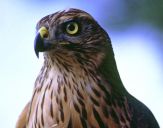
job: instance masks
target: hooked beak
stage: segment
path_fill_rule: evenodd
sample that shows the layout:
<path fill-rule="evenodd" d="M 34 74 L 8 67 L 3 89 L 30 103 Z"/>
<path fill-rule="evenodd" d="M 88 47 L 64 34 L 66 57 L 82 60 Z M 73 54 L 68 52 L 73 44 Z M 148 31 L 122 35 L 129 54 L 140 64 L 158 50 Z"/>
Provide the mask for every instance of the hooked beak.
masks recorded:
<path fill-rule="evenodd" d="M 39 57 L 39 52 L 41 52 L 49 50 L 52 46 L 52 44 L 48 42 L 46 38 L 49 36 L 49 33 L 46 27 L 42 26 L 44 27 L 42 27 L 39 29 L 37 34 L 36 35 L 34 42 L 34 48 L 36 56 Z"/>

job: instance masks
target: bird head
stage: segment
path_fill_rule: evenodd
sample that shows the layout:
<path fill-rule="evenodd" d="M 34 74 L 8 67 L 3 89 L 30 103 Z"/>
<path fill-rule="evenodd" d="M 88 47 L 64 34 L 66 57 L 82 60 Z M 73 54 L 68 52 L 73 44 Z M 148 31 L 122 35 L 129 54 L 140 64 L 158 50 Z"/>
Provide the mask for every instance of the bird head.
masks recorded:
<path fill-rule="evenodd" d="M 91 59 L 94 59 L 95 63 L 101 59 L 100 57 L 104 56 L 106 51 L 109 46 L 110 44 L 111 46 L 110 40 L 107 34 L 93 18 L 91 15 L 81 10 L 77 9 L 70 9 L 66 11 L 66 10 L 54 13 L 55 14 L 48 15 L 41 19 L 36 26 L 37 34 L 35 38 L 34 47 L 35 52 L 38 58 L 40 52 L 44 52 L 45 59 L 49 55 L 51 59 L 53 59 L 55 55 L 60 54 L 65 55 L 76 56 L 81 58 L 85 58 L 83 60 L 87 61 Z"/>
<path fill-rule="evenodd" d="M 40 52 L 44 52 L 44 65 L 50 67 L 56 67 L 60 70 L 64 71 L 68 70 L 73 69 L 75 75 L 78 71 L 81 73 L 80 69 L 85 70 L 89 70 L 90 74 L 94 72 L 97 72 L 110 81 L 114 86 L 116 90 L 124 90 L 120 78 L 117 68 L 111 43 L 110 39 L 107 33 L 95 20 L 90 14 L 81 10 L 77 9 L 70 9 L 68 10 L 60 11 L 50 15 L 45 16 L 39 21 L 36 27 L 37 33 L 35 38 L 34 47 L 35 52 L 38 57 Z"/>

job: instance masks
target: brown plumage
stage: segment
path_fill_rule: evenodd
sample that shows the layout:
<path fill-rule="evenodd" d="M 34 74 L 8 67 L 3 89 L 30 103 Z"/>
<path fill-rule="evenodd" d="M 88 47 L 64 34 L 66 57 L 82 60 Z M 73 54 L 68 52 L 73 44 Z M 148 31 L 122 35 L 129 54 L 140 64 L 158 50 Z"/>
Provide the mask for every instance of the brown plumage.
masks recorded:
<path fill-rule="evenodd" d="M 66 11 L 62 11 L 46 16 L 39 21 L 36 28 L 38 32 L 35 39 L 35 51 L 37 56 L 39 56 L 39 52 L 44 52 L 44 64 L 36 80 L 33 95 L 30 102 L 21 114 L 17 124 L 17 128 L 151 128 L 157 128 L 159 127 L 154 117 L 148 108 L 129 94 L 124 87 L 118 73 L 110 40 L 107 34 L 93 18 L 87 13 L 81 10 L 75 9 L 70 9 Z"/>

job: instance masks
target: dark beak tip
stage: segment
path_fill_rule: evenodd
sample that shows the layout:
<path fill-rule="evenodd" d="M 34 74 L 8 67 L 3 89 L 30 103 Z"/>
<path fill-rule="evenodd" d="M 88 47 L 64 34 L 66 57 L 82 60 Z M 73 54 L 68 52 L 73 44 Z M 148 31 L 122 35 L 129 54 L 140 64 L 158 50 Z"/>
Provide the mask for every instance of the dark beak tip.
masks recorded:
<path fill-rule="evenodd" d="M 42 42 L 43 42 L 41 37 L 39 32 L 38 34 L 37 32 L 37 34 L 34 41 L 34 50 L 37 57 L 38 58 L 39 58 L 39 54 L 41 45 L 43 45 Z"/>
<path fill-rule="evenodd" d="M 36 53 L 37 58 L 39 58 L 39 52 L 35 50 L 35 55 Z"/>
<path fill-rule="evenodd" d="M 34 43 L 34 50 L 37 57 L 38 59 L 39 57 L 39 52 L 43 52 L 48 50 L 51 49 L 53 44 L 52 45 L 49 41 L 47 42 L 48 41 L 44 40 L 43 36 L 42 38 L 39 32 L 38 32 L 35 38 Z"/>
<path fill-rule="evenodd" d="M 34 46 L 35 55 L 36 55 L 38 59 L 39 57 L 39 52 L 36 46 Z"/>

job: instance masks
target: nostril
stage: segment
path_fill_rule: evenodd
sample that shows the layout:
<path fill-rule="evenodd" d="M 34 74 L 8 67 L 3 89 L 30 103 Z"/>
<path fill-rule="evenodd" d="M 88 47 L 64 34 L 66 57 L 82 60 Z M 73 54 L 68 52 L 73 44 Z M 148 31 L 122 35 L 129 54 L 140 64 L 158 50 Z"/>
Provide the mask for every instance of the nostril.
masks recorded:
<path fill-rule="evenodd" d="M 46 33 L 43 35 L 43 38 L 48 38 L 48 35 L 50 34 Z"/>

